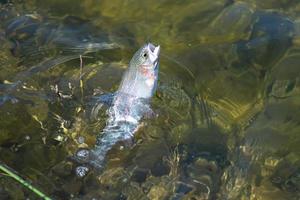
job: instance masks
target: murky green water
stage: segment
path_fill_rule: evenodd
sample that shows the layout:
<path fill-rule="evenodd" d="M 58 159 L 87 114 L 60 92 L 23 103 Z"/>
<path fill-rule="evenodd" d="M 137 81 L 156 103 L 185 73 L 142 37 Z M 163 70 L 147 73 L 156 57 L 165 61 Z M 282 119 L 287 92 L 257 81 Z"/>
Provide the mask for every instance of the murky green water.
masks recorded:
<path fill-rule="evenodd" d="M 300 199 L 300 3 L 296 0 L 214 0 L 177 1 L 165 0 L 160 1 L 88 0 L 83 1 L 75 0 L 31 0 L 26 2 L 18 1 L 11 5 L 2 3 L 0 13 L 0 160 L 46 194 L 55 199 L 177 199 L 292 200 Z M 94 98 L 101 94 L 115 91 L 132 54 L 147 40 L 162 46 L 158 90 L 152 101 L 152 107 L 157 116 L 143 121 L 143 125 L 136 134 L 133 145 L 118 144 L 109 152 L 107 167 L 101 172 L 73 157 L 79 149 L 93 149 L 97 135 L 104 128 L 107 117 L 105 105 L 95 112 L 97 104 Z M 37 196 L 9 177 L 0 173 L 0 199 L 38 199 Z M 77 167 L 86 167 L 88 174 L 79 178 L 75 173 Z M 82 55 L 83 67 L 80 67 L 79 55 Z"/>

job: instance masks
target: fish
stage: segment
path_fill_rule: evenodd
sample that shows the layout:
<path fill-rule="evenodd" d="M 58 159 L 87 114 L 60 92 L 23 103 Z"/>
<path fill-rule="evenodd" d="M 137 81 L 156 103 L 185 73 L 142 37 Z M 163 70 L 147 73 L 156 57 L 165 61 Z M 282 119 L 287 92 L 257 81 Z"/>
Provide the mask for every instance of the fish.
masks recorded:
<path fill-rule="evenodd" d="M 125 73 L 118 89 L 113 97 L 112 104 L 108 111 L 108 119 L 104 128 L 97 138 L 95 147 L 91 151 L 91 157 L 90 164 L 97 168 L 103 168 L 105 165 L 106 155 L 117 142 L 131 140 L 140 126 L 140 122 L 147 113 L 151 112 L 150 103 L 151 98 L 156 91 L 158 78 L 159 63 L 160 45 L 156 46 L 151 43 L 147 43 L 140 48 L 133 56 Z"/>

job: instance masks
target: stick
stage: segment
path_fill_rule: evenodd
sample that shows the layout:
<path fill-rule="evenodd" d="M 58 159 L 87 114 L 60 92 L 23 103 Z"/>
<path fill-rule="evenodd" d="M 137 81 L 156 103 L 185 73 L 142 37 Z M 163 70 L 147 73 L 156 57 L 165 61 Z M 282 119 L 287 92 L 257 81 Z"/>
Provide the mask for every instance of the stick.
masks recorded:
<path fill-rule="evenodd" d="M 82 78 L 83 74 L 82 75 L 83 69 L 83 64 L 82 55 L 80 55 L 80 83 L 81 97 L 81 102 L 83 99 L 83 82 Z"/>
<path fill-rule="evenodd" d="M 0 170 L 1 170 L 7 174 L 9 176 L 17 181 L 30 190 L 45 200 L 51 200 L 51 198 L 47 196 L 39 190 L 31 185 L 31 184 L 27 182 L 19 176 L 1 164 L 0 165 Z"/>

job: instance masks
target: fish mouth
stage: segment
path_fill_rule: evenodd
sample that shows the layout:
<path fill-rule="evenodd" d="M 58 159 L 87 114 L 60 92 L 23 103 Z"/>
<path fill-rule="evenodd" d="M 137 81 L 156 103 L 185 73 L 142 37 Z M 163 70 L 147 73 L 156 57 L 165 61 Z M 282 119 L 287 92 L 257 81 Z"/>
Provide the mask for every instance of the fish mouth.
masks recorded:
<path fill-rule="evenodd" d="M 154 66 L 156 67 L 158 63 L 158 61 L 160 50 L 160 45 L 156 46 L 151 43 L 148 43 L 147 46 L 147 48 L 150 53 L 149 56 L 150 54 L 150 59 Z"/>
<path fill-rule="evenodd" d="M 160 52 L 160 45 L 156 46 L 151 43 L 147 43 L 149 44 L 147 45 L 150 52 L 156 56 L 158 57 Z"/>

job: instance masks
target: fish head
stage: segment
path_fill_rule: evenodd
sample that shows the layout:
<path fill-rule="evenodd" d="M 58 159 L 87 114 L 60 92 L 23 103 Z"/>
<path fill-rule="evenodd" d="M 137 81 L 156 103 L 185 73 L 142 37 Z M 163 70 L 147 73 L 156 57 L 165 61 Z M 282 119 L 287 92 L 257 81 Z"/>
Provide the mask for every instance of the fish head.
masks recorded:
<path fill-rule="evenodd" d="M 143 98 L 151 98 L 154 93 L 157 87 L 158 75 L 159 62 L 160 46 L 156 46 L 150 43 L 144 45 L 135 53 L 130 62 L 129 67 L 122 81 L 119 91 L 136 97 Z"/>
<path fill-rule="evenodd" d="M 151 43 L 146 43 L 148 44 L 143 45 L 134 55 L 131 61 L 130 62 L 130 67 L 136 68 L 139 72 L 147 78 L 149 75 L 151 79 L 151 75 L 153 74 L 157 74 L 159 62 L 160 45 L 156 46 Z"/>

